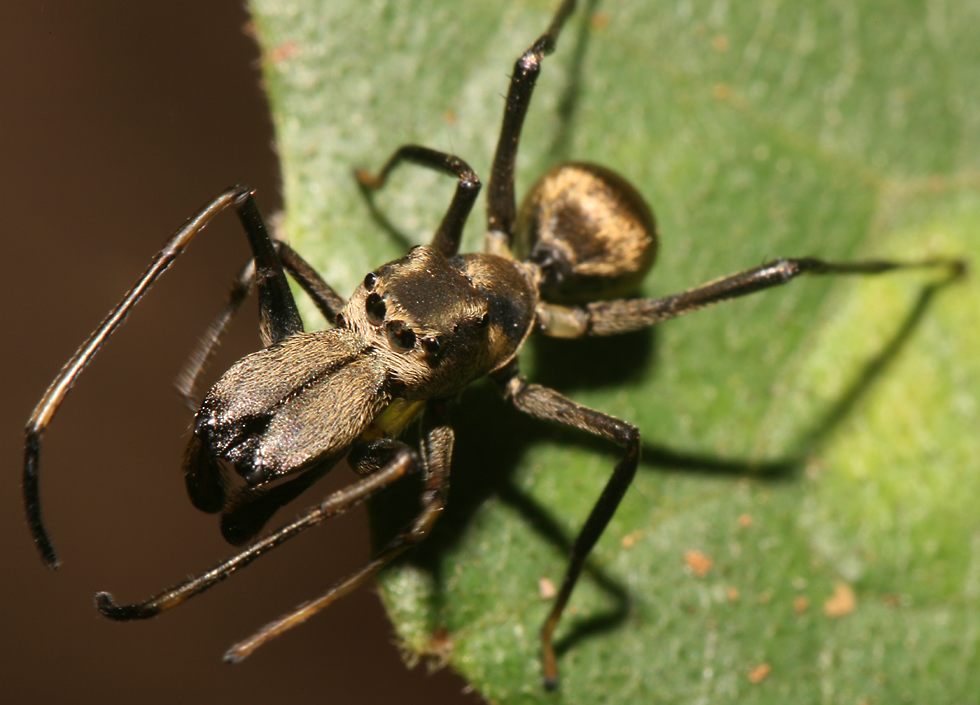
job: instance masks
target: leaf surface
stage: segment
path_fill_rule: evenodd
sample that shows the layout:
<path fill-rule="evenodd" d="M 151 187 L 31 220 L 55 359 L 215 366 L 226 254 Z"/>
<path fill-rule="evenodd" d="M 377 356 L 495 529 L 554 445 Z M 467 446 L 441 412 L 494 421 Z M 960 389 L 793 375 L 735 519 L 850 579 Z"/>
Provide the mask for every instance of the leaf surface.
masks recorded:
<path fill-rule="evenodd" d="M 550 604 L 541 594 L 561 580 L 569 547 L 616 461 L 616 449 L 520 417 L 483 384 L 468 390 L 454 412 L 458 431 L 451 506 L 427 544 L 382 576 L 382 594 L 407 653 L 446 660 L 491 701 L 507 703 L 863 703 L 978 702 L 980 690 L 980 433 L 980 276 L 939 287 L 940 275 L 917 272 L 876 278 L 812 279 L 700 312 L 641 333 L 603 341 L 536 341 L 521 358 L 527 376 L 640 427 L 645 445 L 636 481 L 591 559 L 559 630 L 561 693 L 547 696 L 540 686 L 537 632 Z M 662 240 L 658 264 L 645 289 L 651 296 L 670 293 L 778 256 L 869 257 L 975 256 L 980 242 L 980 78 L 980 7 L 973 3 L 864 2 L 658 3 L 624 0 L 578 10 L 545 64 L 521 143 L 518 193 L 549 166 L 566 159 L 598 161 L 630 178 L 656 211 Z M 350 176 L 354 167 L 378 168 L 401 143 L 419 143 L 461 155 L 487 180 L 512 62 L 548 24 L 553 1 L 392 3 L 339 0 L 252 0 L 282 162 L 286 235 L 338 290 L 347 293 L 368 270 L 429 239 L 453 190 L 452 180 L 409 166 L 397 172 L 375 204 L 397 233 L 381 228 Z M 380 526 L 416 506 L 402 494 L 373 507 Z M 469 222 L 465 249 L 479 248 L 484 219 L 481 200 Z"/>

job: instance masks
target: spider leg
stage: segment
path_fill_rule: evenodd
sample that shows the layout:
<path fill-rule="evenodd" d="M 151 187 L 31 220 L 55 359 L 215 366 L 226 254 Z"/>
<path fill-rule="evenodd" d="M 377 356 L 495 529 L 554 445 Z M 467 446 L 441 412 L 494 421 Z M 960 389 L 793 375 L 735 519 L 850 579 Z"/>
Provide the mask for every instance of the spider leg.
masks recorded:
<path fill-rule="evenodd" d="M 211 322 L 203 335 L 189 356 L 177 377 L 175 385 L 187 408 L 192 412 L 196 412 L 201 403 L 199 384 L 202 374 L 213 356 L 228 325 L 246 298 L 254 283 L 255 277 L 254 260 L 249 260 L 239 273 L 229 291 L 225 306 Z"/>
<path fill-rule="evenodd" d="M 263 627 L 250 637 L 233 645 L 225 654 L 225 660 L 232 663 L 239 662 L 265 643 L 286 631 L 304 622 L 362 584 L 386 565 L 427 536 L 446 503 L 454 435 L 442 411 L 428 412 L 424 422 L 427 427 L 421 448 L 425 484 L 421 500 L 422 508 L 414 521 L 392 540 L 365 566 L 334 585 L 325 593 L 313 600 L 300 605 L 290 612 Z M 377 475 L 368 475 L 369 479 Z"/>
<path fill-rule="evenodd" d="M 355 170 L 355 176 L 359 184 L 368 191 L 378 190 L 383 187 L 391 171 L 403 161 L 411 162 L 423 167 L 435 170 L 458 178 L 457 188 L 445 215 L 434 235 L 430 245 L 448 257 L 457 254 L 464 225 L 481 188 L 481 183 L 477 175 L 466 162 L 456 156 L 418 145 L 404 145 L 395 151 L 376 175 L 362 169 Z"/>
<path fill-rule="evenodd" d="M 176 386 L 187 407 L 194 413 L 200 406 L 200 391 L 198 387 L 202 373 L 210 361 L 230 321 L 237 312 L 254 284 L 255 278 L 254 260 L 250 260 L 241 270 L 230 288 L 224 308 L 214 318 L 178 375 Z M 297 253 L 284 241 L 272 240 L 284 268 L 293 277 L 312 300 L 327 320 L 332 323 L 345 304 L 344 299 Z"/>
<path fill-rule="evenodd" d="M 58 560 L 42 518 L 39 495 L 39 458 L 41 437 L 76 379 L 134 306 L 196 236 L 220 213 L 230 207 L 235 209 L 247 235 L 259 275 L 260 320 L 263 336 L 273 342 L 302 329 L 302 324 L 273 245 L 267 233 L 249 187 L 239 185 L 228 189 L 213 200 L 179 229 L 152 260 L 148 268 L 68 361 L 49 386 L 33 411 L 25 429 L 25 456 L 23 476 L 23 491 L 28 522 L 36 545 L 45 563 L 56 568 Z"/>
<path fill-rule="evenodd" d="M 128 620 L 149 618 L 174 607 L 224 580 L 259 557 L 307 529 L 317 525 L 331 517 L 339 515 L 360 504 L 379 491 L 415 470 L 419 464 L 415 453 L 407 446 L 403 445 L 384 468 L 328 495 L 321 503 L 310 508 L 298 518 L 199 575 L 188 579 L 142 602 L 121 605 L 116 604 L 109 593 L 101 592 L 96 595 L 97 608 L 106 616 L 116 620 Z"/>
<path fill-rule="evenodd" d="M 328 322 L 334 323 L 337 316 L 346 304 L 346 300 L 332 288 L 309 263 L 304 260 L 289 244 L 281 240 L 273 240 L 281 261 L 285 269 L 296 281 L 317 307 Z"/>
<path fill-rule="evenodd" d="M 514 233 L 514 224 L 516 217 L 516 205 L 514 177 L 516 158 L 522 128 L 543 58 L 554 51 L 562 26 L 575 7 L 575 0 L 564 0 L 556 11 L 548 28 L 516 61 L 506 99 L 502 125 L 488 183 L 488 206 L 487 225 L 488 237 L 502 239 L 508 250 Z"/>
<path fill-rule="evenodd" d="M 904 262 L 885 260 L 870 260 L 851 262 L 830 262 L 814 258 L 776 259 L 760 266 L 714 280 L 689 290 L 661 298 L 642 298 L 599 301 L 579 306 L 564 306 L 543 302 L 538 306 L 538 321 L 542 332 L 552 337 L 567 338 L 614 335 L 644 328 L 697 310 L 708 305 L 786 284 L 801 275 L 870 275 L 906 269 L 923 268 L 945 268 L 953 278 L 965 272 L 965 264 L 961 259 L 935 258 Z"/>
<path fill-rule="evenodd" d="M 553 635 L 587 558 L 615 512 L 634 476 L 639 458 L 640 438 L 638 429 L 631 424 L 575 403 L 554 390 L 540 385 L 529 384 L 512 369 L 499 379 L 505 396 L 517 409 L 534 418 L 549 421 L 580 430 L 610 441 L 623 448 L 624 453 L 578 534 L 573 545 L 568 566 L 560 588 L 541 631 L 542 663 L 545 689 L 555 689 L 558 684 L 558 669 L 553 644 Z"/>

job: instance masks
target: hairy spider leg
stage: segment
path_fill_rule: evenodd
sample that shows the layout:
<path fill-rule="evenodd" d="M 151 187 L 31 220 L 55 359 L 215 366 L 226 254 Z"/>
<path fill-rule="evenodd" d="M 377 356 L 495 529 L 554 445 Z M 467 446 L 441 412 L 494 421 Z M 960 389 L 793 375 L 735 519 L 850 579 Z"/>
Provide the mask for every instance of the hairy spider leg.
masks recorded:
<path fill-rule="evenodd" d="M 505 398 L 519 410 L 529 416 L 579 430 L 610 441 L 621 447 L 624 453 L 575 539 L 561 586 L 540 632 L 544 688 L 552 690 L 558 687 L 558 668 L 553 643 L 553 635 L 583 568 L 585 561 L 616 511 L 635 474 L 640 452 L 640 434 L 635 426 L 611 416 L 578 404 L 552 389 L 538 384 L 528 384 L 514 365 L 495 377 Z"/>
<path fill-rule="evenodd" d="M 512 243 L 516 217 L 515 172 L 516 157 L 523 125 L 543 59 L 547 55 L 554 51 L 561 30 L 568 17 L 575 9 L 575 0 L 564 0 L 556 11 L 548 28 L 516 61 L 506 98 L 502 125 L 492 165 L 488 186 L 487 229 L 489 236 L 503 239 L 508 249 Z"/>
<path fill-rule="evenodd" d="M 457 254 L 462 236 L 463 228 L 481 188 L 481 183 L 477 175 L 466 162 L 456 156 L 418 145 L 403 145 L 392 154 L 378 173 L 374 174 L 362 169 L 355 170 L 355 177 L 362 188 L 369 192 L 383 188 L 390 173 L 403 161 L 411 162 L 423 167 L 435 170 L 458 178 L 457 188 L 445 214 L 429 245 L 447 257 Z"/>
<path fill-rule="evenodd" d="M 914 261 L 869 260 L 850 262 L 834 262 L 809 257 L 796 259 L 780 259 L 709 282 L 689 290 L 661 298 L 640 298 L 599 301 L 580 306 L 565 306 L 542 302 L 538 305 L 538 322 L 543 333 L 552 337 L 567 338 L 614 335 L 644 328 L 668 319 L 680 316 L 721 301 L 739 297 L 785 284 L 802 275 L 871 275 L 913 268 L 946 268 L 954 278 L 965 272 L 965 263 L 961 260 L 946 258 L 930 258 Z"/>

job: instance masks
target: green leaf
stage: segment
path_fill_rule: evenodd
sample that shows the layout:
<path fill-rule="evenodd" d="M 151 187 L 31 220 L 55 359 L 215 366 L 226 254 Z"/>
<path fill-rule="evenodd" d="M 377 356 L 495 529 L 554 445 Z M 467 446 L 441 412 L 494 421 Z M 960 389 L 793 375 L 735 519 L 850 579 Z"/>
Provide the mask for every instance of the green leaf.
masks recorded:
<path fill-rule="evenodd" d="M 916 272 L 873 278 L 813 279 L 697 313 L 639 334 L 584 342 L 538 341 L 521 356 L 527 376 L 640 426 L 645 452 L 635 484 L 592 556 L 558 633 L 563 687 L 558 697 L 541 691 L 537 633 L 548 607 L 540 581 L 560 582 L 571 542 L 613 467 L 617 450 L 522 418 L 481 384 L 466 392 L 454 415 L 459 423 L 451 505 L 428 543 L 382 576 L 382 594 L 408 654 L 446 660 L 493 702 L 875 703 L 978 702 L 980 690 L 980 408 L 980 276 L 938 287 L 939 275 Z M 601 162 L 623 173 L 647 197 L 658 216 L 663 247 L 647 293 L 666 294 L 777 256 L 868 257 L 974 256 L 980 245 L 980 73 L 980 4 L 902 0 L 855 2 L 674 3 L 625 0 L 578 10 L 545 65 L 522 139 L 517 191 L 564 158 Z M 451 180 L 410 166 L 401 170 L 375 202 L 402 238 L 379 226 L 350 176 L 353 167 L 377 168 L 399 144 L 414 142 L 457 153 L 486 178 L 513 61 L 547 25 L 556 0 L 498 3 L 252 0 L 282 161 L 288 238 L 340 291 L 350 290 L 366 271 L 429 238 L 454 188 Z M 417 506 L 408 493 L 374 506 L 379 525 Z M 468 249 L 479 248 L 483 215 L 479 205 L 467 232 Z"/>

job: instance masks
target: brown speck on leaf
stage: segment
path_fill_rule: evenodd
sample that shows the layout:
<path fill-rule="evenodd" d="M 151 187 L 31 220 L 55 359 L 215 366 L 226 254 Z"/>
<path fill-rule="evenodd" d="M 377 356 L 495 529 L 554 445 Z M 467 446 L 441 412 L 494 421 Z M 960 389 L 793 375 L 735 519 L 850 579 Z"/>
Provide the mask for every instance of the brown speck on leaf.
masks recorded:
<path fill-rule="evenodd" d="M 269 59 L 272 64 L 278 64 L 290 58 L 296 54 L 298 47 L 296 43 L 291 41 L 287 41 L 280 44 L 271 50 L 269 54 Z"/>
<path fill-rule="evenodd" d="M 769 604 L 771 602 L 773 595 L 772 591 L 764 591 L 758 595 L 757 599 L 757 603 L 761 605 Z"/>
<path fill-rule="evenodd" d="M 557 593 L 556 585 L 548 577 L 541 577 L 538 582 L 539 596 L 544 600 L 549 600 L 555 597 Z"/>
<path fill-rule="evenodd" d="M 609 25 L 610 19 L 608 14 L 603 12 L 596 12 L 591 15 L 589 22 L 593 29 L 603 29 Z"/>
<path fill-rule="evenodd" d="M 451 633 L 444 627 L 438 627 L 430 635 L 428 641 L 423 644 L 421 649 L 410 647 L 404 642 L 399 642 L 397 646 L 403 660 L 410 668 L 414 668 L 420 664 L 424 664 L 430 673 L 445 668 L 449 663 L 454 647 L 454 643 Z"/>
<path fill-rule="evenodd" d="M 771 673 L 772 669 L 770 663 L 763 662 L 750 670 L 747 676 L 750 683 L 754 684 L 758 684 L 765 680 Z"/>
<path fill-rule="evenodd" d="M 804 596 L 796 596 L 793 601 L 793 608 L 796 614 L 801 614 L 807 611 L 809 607 L 809 599 Z"/>
<path fill-rule="evenodd" d="M 726 597 L 729 602 L 737 602 L 740 598 L 740 592 L 738 588 L 734 586 L 729 586 L 726 590 Z"/>
<path fill-rule="evenodd" d="M 695 577 L 702 578 L 708 575 L 714 562 L 704 553 L 694 549 L 692 549 L 685 552 L 684 556 L 684 560 L 687 566 Z"/>
<path fill-rule="evenodd" d="M 634 531 L 625 535 L 621 540 L 621 544 L 622 548 L 627 549 L 631 548 L 635 545 L 641 534 L 640 531 Z"/>
<path fill-rule="evenodd" d="M 454 646 L 454 642 L 450 633 L 445 627 L 439 627 L 433 632 L 427 645 L 423 656 L 426 664 L 430 672 L 443 668 L 448 664 L 451 657 Z"/>
<path fill-rule="evenodd" d="M 721 102 L 727 102 L 731 97 L 731 89 L 727 84 L 721 83 L 717 83 L 712 88 L 712 94 L 715 99 Z"/>
<path fill-rule="evenodd" d="M 458 115 L 454 110 L 450 108 L 445 110 L 443 114 L 443 121 L 452 126 L 458 122 Z"/>
<path fill-rule="evenodd" d="M 751 515 L 742 513 L 738 518 L 738 523 L 739 527 L 744 528 L 750 527 L 753 523 L 753 519 Z"/>
<path fill-rule="evenodd" d="M 726 53 L 729 49 L 729 39 L 724 35 L 717 35 L 712 38 L 711 44 L 714 50 L 719 53 Z"/>
<path fill-rule="evenodd" d="M 832 618 L 840 618 L 853 612 L 856 608 L 856 596 L 852 588 L 847 584 L 839 581 L 835 586 L 833 594 L 824 602 L 823 611 L 826 616 Z"/>

